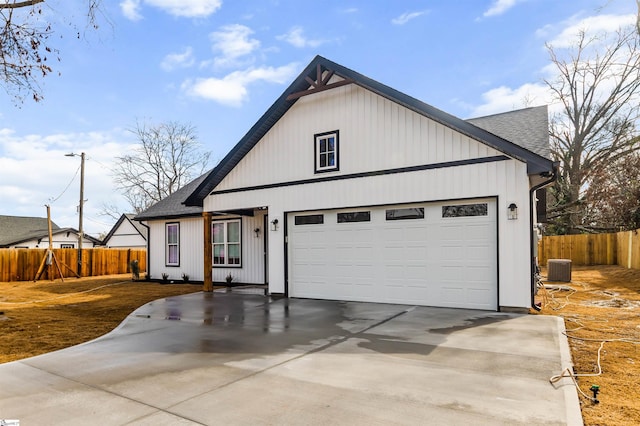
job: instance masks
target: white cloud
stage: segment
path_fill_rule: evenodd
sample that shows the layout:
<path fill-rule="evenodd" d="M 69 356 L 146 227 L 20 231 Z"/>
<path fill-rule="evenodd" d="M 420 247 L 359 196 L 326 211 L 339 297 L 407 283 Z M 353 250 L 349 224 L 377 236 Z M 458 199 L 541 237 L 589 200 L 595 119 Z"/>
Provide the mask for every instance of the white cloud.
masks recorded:
<path fill-rule="evenodd" d="M 305 38 L 303 32 L 304 32 L 303 28 L 299 26 L 295 26 L 289 30 L 286 34 L 276 36 L 276 39 L 284 41 L 298 48 L 309 47 L 318 47 L 325 42 L 322 40 L 317 40 L 309 39 Z"/>
<path fill-rule="evenodd" d="M 140 13 L 140 0 L 125 0 L 120 3 L 121 10 L 125 17 L 130 20 L 135 21 L 142 19 L 142 15 Z"/>
<path fill-rule="evenodd" d="M 295 74 L 298 67 L 298 63 L 290 63 L 290 64 L 275 68 L 269 67 L 250 68 L 246 70 L 233 72 L 222 78 L 218 78 L 212 77 L 193 80 L 188 80 L 183 83 L 182 87 L 188 95 L 214 101 L 222 104 L 236 107 L 241 106 L 248 96 L 248 86 L 255 82 L 262 81 L 270 83 L 283 84 L 290 80 Z"/>
<path fill-rule="evenodd" d="M 497 87 L 485 92 L 482 96 L 484 103 L 474 108 L 471 114 L 472 117 L 484 116 L 513 110 L 533 106 L 548 104 L 551 102 L 550 94 L 546 85 L 535 83 L 526 83 L 514 89 L 504 86 Z"/>
<path fill-rule="evenodd" d="M 120 4 L 123 14 L 129 19 L 134 20 L 138 20 L 142 18 L 140 11 L 142 4 L 160 9 L 165 12 L 174 16 L 181 17 L 196 18 L 209 16 L 217 11 L 222 6 L 222 0 L 190 0 L 186 1 L 182 0 L 123 0 Z"/>
<path fill-rule="evenodd" d="M 494 0 L 494 2 L 487 11 L 484 12 L 483 15 L 485 17 L 497 16 L 502 14 L 513 7 L 517 2 L 517 0 Z"/>
<path fill-rule="evenodd" d="M 121 155 L 128 149 L 132 138 L 121 131 L 38 135 L 17 135 L 12 129 L 0 129 L 0 189 L 4 202 L 0 204 L 0 214 L 22 216 L 46 217 L 45 203 L 51 205 L 52 220 L 61 227 L 78 227 L 78 217 L 76 209 L 78 204 L 80 159 L 65 157 L 67 153 L 86 152 L 85 171 L 85 219 L 84 226 L 87 232 L 94 236 L 109 229 L 111 220 L 100 216 L 103 203 L 112 203 L 127 208 L 126 202 L 114 190 L 110 171 L 116 156 Z"/>
<path fill-rule="evenodd" d="M 260 41 L 249 37 L 254 33 L 250 28 L 243 25 L 237 24 L 233 24 L 222 27 L 220 31 L 217 31 L 210 34 L 210 38 L 213 43 L 213 48 L 214 52 L 220 52 L 222 56 L 215 58 L 214 63 L 218 66 L 232 66 L 236 65 L 238 59 L 250 54 L 255 50 L 260 47 Z"/>
<path fill-rule="evenodd" d="M 187 68 L 192 66 L 195 62 L 193 55 L 193 50 L 191 47 L 187 47 L 182 53 L 172 53 L 165 56 L 160 65 L 163 70 L 167 71 L 171 71 L 177 68 Z"/>
<path fill-rule="evenodd" d="M 572 18 L 560 24 L 565 27 L 552 39 L 548 42 L 556 48 L 567 48 L 574 44 L 579 33 L 583 31 L 589 36 L 593 36 L 599 33 L 608 33 L 616 31 L 621 27 L 635 24 L 637 17 L 634 13 L 625 15 L 602 15 L 592 16 L 580 19 Z M 547 26 L 537 31 L 537 36 L 544 37 L 552 30 L 552 27 Z"/>
<path fill-rule="evenodd" d="M 391 20 L 392 24 L 397 25 L 403 25 L 410 21 L 411 20 L 420 16 L 428 12 L 426 11 L 418 11 L 414 12 L 407 12 Z"/>

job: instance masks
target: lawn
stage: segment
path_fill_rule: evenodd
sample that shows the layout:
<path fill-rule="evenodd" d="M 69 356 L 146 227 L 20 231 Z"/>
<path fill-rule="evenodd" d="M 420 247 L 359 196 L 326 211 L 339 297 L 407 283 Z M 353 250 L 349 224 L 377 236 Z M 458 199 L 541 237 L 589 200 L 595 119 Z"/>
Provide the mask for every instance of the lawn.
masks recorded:
<path fill-rule="evenodd" d="M 543 303 L 542 314 L 557 315 L 564 318 L 575 371 L 578 376 L 585 375 L 577 379 L 580 390 L 590 397 L 594 396 L 590 388 L 594 385 L 599 386 L 598 404 L 585 397 L 580 396 L 583 419 L 586 426 L 603 425 L 640 425 L 640 323 L 640 271 L 615 266 L 577 267 L 573 266 L 571 283 L 545 283 L 548 290 L 539 292 L 538 297 Z"/>
<path fill-rule="evenodd" d="M 130 275 L 114 275 L 110 276 L 77 279 L 69 277 L 63 281 L 14 282 L 0 283 L 0 363 L 21 359 L 61 349 L 91 340 L 107 333 L 116 327 L 135 309 L 151 301 L 172 296 L 201 291 L 202 285 L 181 283 L 175 284 L 163 284 L 141 281 L 132 282 Z"/>
<path fill-rule="evenodd" d="M 598 374 L 598 354 L 602 373 L 596 376 L 578 377 L 578 385 L 586 395 L 591 396 L 591 385 L 599 385 L 598 404 L 584 397 L 580 397 L 585 425 L 640 425 L 640 346 L 640 272 L 615 266 L 573 267 L 571 283 L 546 283 L 548 289 L 539 292 L 538 298 L 543 304 L 542 314 L 564 317 L 576 374 Z M 153 300 L 200 291 L 201 285 L 181 283 L 175 284 L 162 284 L 147 282 L 132 282 L 129 275 L 50 281 L 0 283 L 0 363 L 21 359 L 49 352 L 92 340 L 112 330 L 137 308 Z"/>

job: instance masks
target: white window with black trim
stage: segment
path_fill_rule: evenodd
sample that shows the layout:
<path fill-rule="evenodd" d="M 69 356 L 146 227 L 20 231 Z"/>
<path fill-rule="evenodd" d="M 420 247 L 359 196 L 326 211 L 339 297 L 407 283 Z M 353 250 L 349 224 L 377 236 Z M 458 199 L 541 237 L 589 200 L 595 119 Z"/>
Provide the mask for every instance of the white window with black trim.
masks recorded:
<path fill-rule="evenodd" d="M 314 135 L 315 150 L 315 172 L 318 173 L 322 172 L 335 171 L 339 170 L 339 134 L 338 129 L 334 131 Z"/>
<path fill-rule="evenodd" d="M 166 266 L 180 266 L 180 248 L 179 250 L 180 232 L 179 223 L 167 223 L 165 226 L 165 238 L 166 246 L 165 250 L 166 262 Z"/>
<path fill-rule="evenodd" d="M 231 219 L 233 220 L 216 221 L 212 222 L 213 265 L 226 266 L 241 267 L 241 219 Z"/>

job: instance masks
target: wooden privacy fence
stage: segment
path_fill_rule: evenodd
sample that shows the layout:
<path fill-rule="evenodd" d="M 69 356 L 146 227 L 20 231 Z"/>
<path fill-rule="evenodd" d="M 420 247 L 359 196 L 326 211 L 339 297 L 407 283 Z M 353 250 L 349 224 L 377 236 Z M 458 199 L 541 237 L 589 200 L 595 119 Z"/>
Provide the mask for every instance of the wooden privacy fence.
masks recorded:
<path fill-rule="evenodd" d="M 141 278 L 146 270 L 146 249 L 139 249 L 88 248 L 82 250 L 82 269 L 80 273 L 82 277 L 130 273 L 130 262 L 134 260 L 138 261 Z M 0 282 L 19 281 L 26 281 L 33 280 L 47 252 L 47 249 L 0 249 Z M 74 277 L 78 267 L 78 249 L 52 249 L 54 254 L 58 261 L 65 277 Z M 40 279 L 50 279 L 46 271 Z M 60 277 L 53 265 L 54 277 Z M 71 270 L 67 269 L 64 265 L 68 266 Z"/>
<path fill-rule="evenodd" d="M 548 259 L 570 259 L 573 265 L 619 265 L 627 268 L 640 269 L 640 235 L 639 230 L 606 234 L 589 234 L 554 236 L 544 236 L 539 244 L 539 264 L 545 267 Z"/>

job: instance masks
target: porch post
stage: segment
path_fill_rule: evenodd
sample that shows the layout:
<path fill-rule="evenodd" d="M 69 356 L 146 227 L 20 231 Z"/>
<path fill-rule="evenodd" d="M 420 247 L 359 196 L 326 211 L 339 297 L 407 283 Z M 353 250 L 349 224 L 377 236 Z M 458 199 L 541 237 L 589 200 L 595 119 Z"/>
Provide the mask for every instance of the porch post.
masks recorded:
<path fill-rule="evenodd" d="M 211 224 L 212 214 L 209 212 L 203 212 L 204 234 L 203 261 L 204 273 L 203 292 L 213 292 L 212 269 L 212 243 Z"/>

